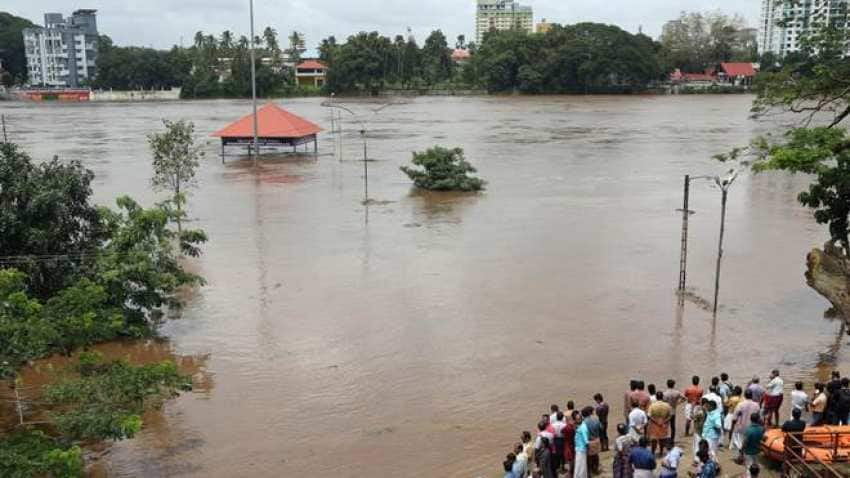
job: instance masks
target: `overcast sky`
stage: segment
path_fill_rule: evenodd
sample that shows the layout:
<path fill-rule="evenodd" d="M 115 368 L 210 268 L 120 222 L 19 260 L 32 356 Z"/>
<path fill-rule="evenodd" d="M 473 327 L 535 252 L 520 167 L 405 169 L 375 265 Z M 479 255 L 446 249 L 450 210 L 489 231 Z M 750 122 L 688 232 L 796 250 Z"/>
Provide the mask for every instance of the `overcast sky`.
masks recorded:
<path fill-rule="evenodd" d="M 276 29 L 284 39 L 287 32 L 295 30 L 305 33 L 308 48 L 313 49 L 326 36 L 335 35 L 339 40 L 359 31 L 377 31 L 389 36 L 405 32 L 408 26 L 421 41 L 433 29 L 441 29 L 453 43 L 458 34 L 474 37 L 475 0 L 255 0 L 255 14 L 258 32 L 268 25 Z M 249 27 L 248 0 L 6 0 L 2 9 L 42 25 L 44 12 L 51 11 L 68 14 L 75 8 L 93 8 L 98 10 L 98 25 L 101 33 L 109 35 L 118 45 L 134 45 L 166 48 L 183 41 L 188 46 L 197 30 L 218 33 L 228 29 L 238 34 L 247 34 Z M 612 23 L 634 33 L 642 26 L 644 32 L 655 38 L 659 35 L 663 23 L 677 16 L 681 10 L 702 11 L 718 9 L 730 14 L 739 12 L 753 27 L 757 22 L 761 0 L 717 0 L 708 2 L 696 0 L 525 0 L 520 3 L 533 6 L 536 23 L 545 17 L 548 21 L 567 24 L 585 21 Z"/>

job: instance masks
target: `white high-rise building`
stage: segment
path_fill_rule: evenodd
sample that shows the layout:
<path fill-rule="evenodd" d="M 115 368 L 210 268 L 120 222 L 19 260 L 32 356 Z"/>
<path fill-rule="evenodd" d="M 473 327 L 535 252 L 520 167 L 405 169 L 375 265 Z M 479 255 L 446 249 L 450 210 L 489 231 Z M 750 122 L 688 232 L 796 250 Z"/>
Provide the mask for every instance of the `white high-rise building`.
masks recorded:
<path fill-rule="evenodd" d="M 816 31 L 823 26 L 830 24 L 843 29 L 850 29 L 848 10 L 850 6 L 850 0 L 762 0 L 761 21 L 759 27 L 759 54 L 771 53 L 780 56 L 799 51 L 802 45 L 800 40 L 805 36 Z"/>
<path fill-rule="evenodd" d="M 477 0 L 476 27 L 476 44 L 481 45 L 485 33 L 492 30 L 508 30 L 513 28 L 532 33 L 534 28 L 533 14 L 533 10 L 531 6 L 524 6 L 513 0 Z"/>
<path fill-rule="evenodd" d="M 94 77 L 98 52 L 98 34 L 96 22 L 96 10 L 85 9 L 75 11 L 70 18 L 65 18 L 59 13 L 45 13 L 45 27 L 25 28 L 22 33 L 24 41 L 29 80 L 29 84 L 33 86 L 60 87 L 77 87 Z"/>

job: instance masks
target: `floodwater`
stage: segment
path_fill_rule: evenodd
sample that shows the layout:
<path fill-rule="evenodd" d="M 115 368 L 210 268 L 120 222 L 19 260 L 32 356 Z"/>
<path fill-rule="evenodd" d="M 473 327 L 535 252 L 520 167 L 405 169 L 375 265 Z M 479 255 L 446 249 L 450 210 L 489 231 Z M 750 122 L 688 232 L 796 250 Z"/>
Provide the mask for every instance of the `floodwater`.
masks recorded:
<path fill-rule="evenodd" d="M 108 465 L 109 476 L 499 476 L 501 458 L 549 403 L 588 402 L 595 391 L 610 396 L 617 417 L 623 388 L 633 376 L 655 383 L 727 371 L 740 382 L 778 366 L 790 378 L 811 378 L 848 359 L 839 323 L 823 318 L 830 305 L 804 284 L 805 254 L 826 240 L 826 233 L 795 200 L 807 177 L 777 173 L 741 177 L 731 189 L 718 319 L 691 302 L 679 310 L 675 293 L 678 278 L 683 174 L 719 174 L 725 169 L 710 156 L 747 143 L 752 136 L 776 126 L 747 119 L 751 96 L 583 97 L 418 98 L 369 116 L 369 196 L 381 203 L 363 207 L 363 162 L 357 126 L 346 117 L 342 161 L 337 160 L 334 135 L 320 135 L 320 157 L 265 160 L 255 170 L 249 160 L 233 158 L 222 164 L 211 132 L 251 111 L 249 101 L 215 101 L 150 104 L 1 104 L 11 137 L 38 158 L 78 159 L 96 172 L 95 196 L 101 204 L 127 193 L 147 204 L 163 198 L 149 190 L 151 168 L 144 135 L 159 128 L 161 119 L 192 119 L 207 146 L 197 185 L 189 201 L 194 225 L 210 233 L 205 254 L 194 266 L 210 283 L 191 297 L 183 318 L 163 327 L 175 354 L 203 357 L 208 389 L 170 402 L 137 439 L 113 446 Z M 399 168 L 414 152 L 436 144 L 462 147 L 490 186 L 481 195 L 417 194 Z M 695 295 L 712 300 L 721 193 L 704 180 L 693 184 L 689 281 Z M 315 98 L 280 103 L 330 130 L 330 112 Z"/>

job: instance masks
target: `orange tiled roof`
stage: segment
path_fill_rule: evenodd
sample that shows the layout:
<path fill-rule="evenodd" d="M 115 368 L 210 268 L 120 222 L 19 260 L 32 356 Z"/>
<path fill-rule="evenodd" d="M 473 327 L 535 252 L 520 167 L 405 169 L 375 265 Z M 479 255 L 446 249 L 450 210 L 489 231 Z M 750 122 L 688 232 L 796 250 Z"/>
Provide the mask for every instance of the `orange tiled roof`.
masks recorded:
<path fill-rule="evenodd" d="M 315 60 L 305 60 L 305 61 L 297 65 L 297 69 L 318 69 L 323 70 L 328 67 L 319 61 Z"/>
<path fill-rule="evenodd" d="M 265 138 L 299 138 L 309 136 L 322 131 L 321 127 L 305 119 L 291 113 L 270 102 L 258 110 L 258 136 Z M 215 137 L 238 138 L 247 138 L 253 136 L 253 114 L 250 114 L 211 135 Z"/>
<path fill-rule="evenodd" d="M 754 68 L 752 63 L 736 63 L 721 63 L 721 68 L 728 76 L 733 77 L 752 77 L 756 75 L 756 72 Z"/>

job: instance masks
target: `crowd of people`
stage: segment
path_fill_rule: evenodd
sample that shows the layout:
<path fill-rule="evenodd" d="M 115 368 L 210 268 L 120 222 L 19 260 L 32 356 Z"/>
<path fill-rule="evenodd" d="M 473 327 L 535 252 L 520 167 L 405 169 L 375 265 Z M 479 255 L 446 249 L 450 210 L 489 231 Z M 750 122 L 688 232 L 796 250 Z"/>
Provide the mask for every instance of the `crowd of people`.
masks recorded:
<path fill-rule="evenodd" d="M 791 410 L 789 419 L 780 425 L 780 413 L 785 395 L 785 383 L 778 370 L 772 370 L 765 385 L 756 375 L 744 386 L 736 386 L 725 372 L 712 378 L 706 387 L 699 376 L 693 376 L 687 389 L 679 390 L 674 379 L 667 380 L 664 391 L 641 380 L 632 380 L 623 397 L 623 422 L 616 425 L 616 439 L 609 441 L 609 422 L 611 407 L 598 392 L 593 398 L 594 404 L 578 408 L 569 400 L 563 410 L 558 404 L 551 405 L 549 412 L 541 415 L 534 434 L 526 430 L 503 462 L 504 478 L 558 478 L 560 474 L 568 478 L 589 478 L 600 473 L 600 453 L 613 452 L 613 478 L 677 478 L 685 458 L 685 450 L 676 445 L 680 424 L 684 423 L 684 436 L 691 440 L 693 458 L 686 470 L 689 478 L 717 478 L 721 471 L 718 456 L 722 449 L 734 454 L 733 461 L 743 467 L 741 475 L 748 478 L 757 478 L 761 471 L 758 459 L 762 451 L 761 443 L 767 429 L 781 426 L 784 433 L 801 434 L 810 426 L 850 424 L 850 380 L 835 371 L 829 383 L 816 383 L 810 396 L 802 382 L 796 382 L 790 394 Z"/>

